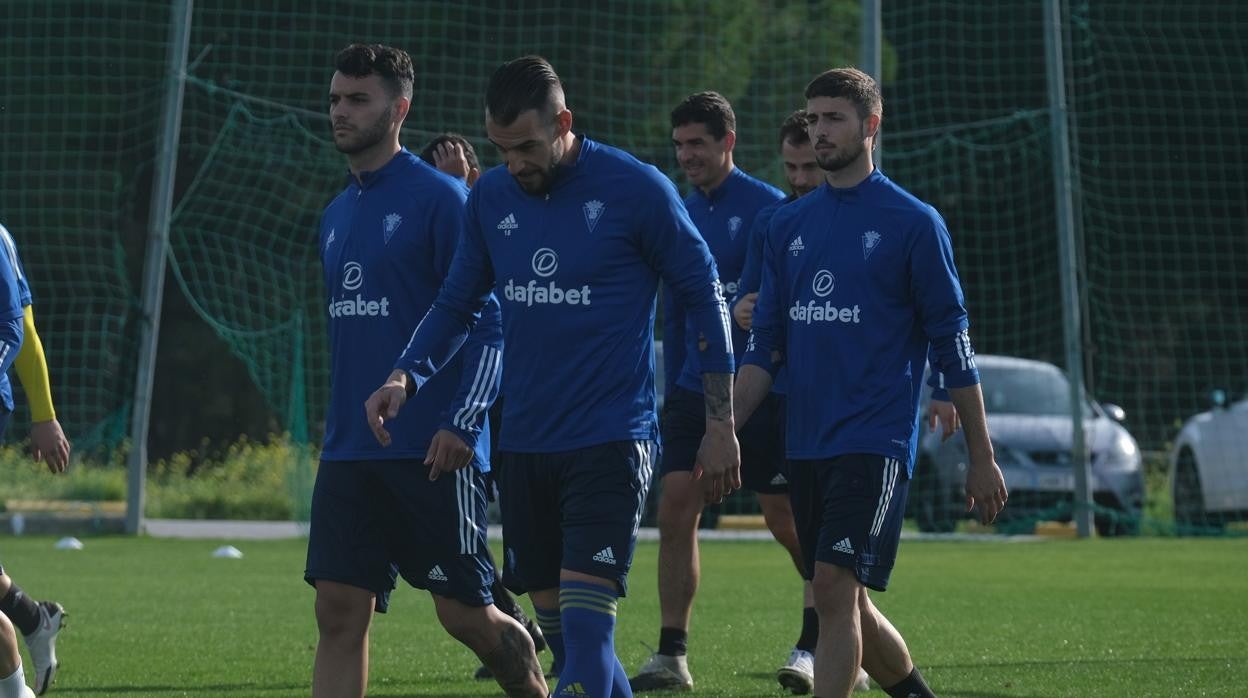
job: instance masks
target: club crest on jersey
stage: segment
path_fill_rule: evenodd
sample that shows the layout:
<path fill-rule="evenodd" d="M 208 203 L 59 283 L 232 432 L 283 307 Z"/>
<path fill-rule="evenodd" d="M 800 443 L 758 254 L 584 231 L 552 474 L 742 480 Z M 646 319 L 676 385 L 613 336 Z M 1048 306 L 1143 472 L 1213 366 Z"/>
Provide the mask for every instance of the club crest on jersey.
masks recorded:
<path fill-rule="evenodd" d="M 871 255 L 878 246 L 881 239 L 881 234 L 873 230 L 862 233 L 862 244 L 864 260 L 870 257 Z"/>
<path fill-rule="evenodd" d="M 388 244 L 394 233 L 402 222 L 402 217 L 396 213 L 391 213 L 384 217 L 383 222 L 383 229 L 384 243 Z"/>
<path fill-rule="evenodd" d="M 588 228 L 592 234 L 605 209 L 605 204 L 598 200 L 591 200 L 584 203 L 583 208 L 584 217 Z"/>
<path fill-rule="evenodd" d="M 741 217 L 737 216 L 733 216 L 728 221 L 728 228 L 730 239 L 736 240 L 735 239 L 739 232 L 743 221 Z"/>

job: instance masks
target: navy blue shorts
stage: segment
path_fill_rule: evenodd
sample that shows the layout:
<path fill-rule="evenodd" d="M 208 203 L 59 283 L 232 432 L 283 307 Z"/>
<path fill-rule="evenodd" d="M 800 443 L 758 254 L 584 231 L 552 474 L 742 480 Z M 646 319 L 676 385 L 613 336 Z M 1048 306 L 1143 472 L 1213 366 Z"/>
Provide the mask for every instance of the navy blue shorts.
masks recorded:
<path fill-rule="evenodd" d="M 500 463 L 500 506 L 502 515 L 505 554 L 503 578 L 509 589 L 517 593 L 558 588 L 561 568 L 617 581 L 620 594 L 624 595 L 639 526 L 651 477 L 655 448 L 653 440 L 612 442 L 567 452 L 539 454 L 502 452 L 495 456 Z"/>
<path fill-rule="evenodd" d="M 493 603 L 490 588 L 495 576 L 486 544 L 486 501 L 483 475 L 471 467 L 443 474 L 434 483 L 428 480 L 429 468 L 418 460 L 321 461 L 314 486 L 305 580 L 314 586 L 317 579 L 338 582 L 375 592 L 377 612 L 385 612 L 398 575 L 415 587 L 476 607 Z"/>
<path fill-rule="evenodd" d="M 813 578 L 816 561 L 851 569 L 862 584 L 878 591 L 885 591 L 895 561 L 901 532 L 909 484 L 906 464 L 896 459 L 870 454 L 851 454 L 823 460 L 796 460 L 789 463 L 791 485 L 790 496 L 808 580 Z"/>
<path fill-rule="evenodd" d="M 741 473 L 743 488 L 762 494 L 782 494 L 788 491 L 787 465 L 785 459 L 785 397 L 779 394 L 770 393 L 738 433 L 741 456 Z M 703 395 L 677 386 L 666 399 L 661 421 L 662 453 L 660 468 L 661 477 L 673 472 L 688 472 L 693 470 L 698 449 L 705 433 L 705 399 Z"/>

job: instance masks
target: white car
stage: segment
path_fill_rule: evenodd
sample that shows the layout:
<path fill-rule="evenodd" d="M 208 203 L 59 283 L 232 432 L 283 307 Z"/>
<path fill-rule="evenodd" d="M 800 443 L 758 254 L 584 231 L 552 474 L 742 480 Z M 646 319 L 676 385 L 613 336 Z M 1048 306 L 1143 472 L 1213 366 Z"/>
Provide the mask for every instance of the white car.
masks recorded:
<path fill-rule="evenodd" d="M 1175 519 L 1180 526 L 1189 526 L 1220 528 L 1226 521 L 1248 516 L 1248 397 L 1228 406 L 1225 391 L 1215 390 L 1211 396 L 1214 407 L 1187 420 L 1176 439 L 1171 454 L 1170 470 Z"/>

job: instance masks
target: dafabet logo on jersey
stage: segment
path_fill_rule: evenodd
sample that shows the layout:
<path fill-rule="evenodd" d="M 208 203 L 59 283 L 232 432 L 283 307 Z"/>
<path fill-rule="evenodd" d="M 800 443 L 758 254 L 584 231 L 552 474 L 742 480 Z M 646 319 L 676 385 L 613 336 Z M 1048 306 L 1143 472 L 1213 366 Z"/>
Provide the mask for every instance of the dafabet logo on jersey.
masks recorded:
<path fill-rule="evenodd" d="M 851 307 L 836 307 L 829 301 L 825 301 L 821 304 L 815 298 L 804 304 L 799 300 L 792 305 L 789 310 L 790 319 L 795 322 L 810 324 L 817 322 L 839 322 L 849 324 L 860 324 L 860 307 L 856 304 Z M 827 270 L 819 270 L 812 280 L 811 289 L 815 297 L 820 299 L 828 297 L 836 287 L 836 277 Z"/>
<path fill-rule="evenodd" d="M 554 280 L 540 282 L 536 279 L 531 280 L 526 284 L 516 284 L 514 279 L 509 279 L 503 290 L 505 300 L 528 306 L 552 304 L 583 305 L 589 307 L 591 290 L 588 285 L 583 285 L 579 288 L 565 289 L 558 286 Z M 532 271 L 539 278 L 548 279 L 558 271 L 558 254 L 552 248 L 540 248 L 534 254 L 531 260 Z"/>
<path fill-rule="evenodd" d="M 336 319 L 348 317 L 386 317 L 390 316 L 388 296 L 377 299 L 366 299 L 360 290 L 364 284 L 364 271 L 362 265 L 355 261 L 344 263 L 342 273 L 342 287 L 344 292 L 356 292 L 354 298 L 347 297 L 346 293 L 340 299 L 331 301 L 328 306 L 329 316 Z"/>

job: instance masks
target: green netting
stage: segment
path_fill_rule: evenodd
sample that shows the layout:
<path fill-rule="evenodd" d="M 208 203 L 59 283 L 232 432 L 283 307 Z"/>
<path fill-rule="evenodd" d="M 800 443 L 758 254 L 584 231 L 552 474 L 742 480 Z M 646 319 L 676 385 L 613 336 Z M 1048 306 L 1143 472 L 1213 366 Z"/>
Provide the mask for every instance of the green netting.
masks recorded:
<path fill-rule="evenodd" d="M 169 11 L 159 3 L 128 1 L 101 3 L 8 0 L 3 5 L 0 42 L 0 219 L 14 235 L 32 287 L 39 328 L 46 347 L 59 417 L 80 449 L 116 444 L 125 436 L 134 377 L 136 288 L 148 187 L 140 163 L 151 160 L 160 94 L 158 80 L 165 53 L 163 27 Z M 25 400 L 18 395 L 18 412 L 9 439 L 22 439 L 27 419 Z"/>
<path fill-rule="evenodd" d="M 857 62 L 862 11 L 858 0 L 577 3 L 573 2 L 253 2 L 200 0 L 194 6 L 171 243 L 171 271 L 161 355 L 180 345 L 171 313 L 196 314 L 222 343 L 221 357 L 206 353 L 203 362 L 240 361 L 246 378 L 218 392 L 258 395 L 274 427 L 313 447 L 320 439 L 328 381 L 315 227 L 320 210 L 342 185 L 345 164 L 328 139 L 325 98 L 335 50 L 352 41 L 378 41 L 406 48 L 417 63 L 416 96 L 403 141 L 416 149 L 437 131 L 458 130 L 475 142 L 485 164 L 497 161 L 482 133 L 484 87 L 496 64 L 526 52 L 549 57 L 565 80 L 578 131 L 623 147 L 675 175 L 667 113 L 688 92 L 715 88 L 730 97 L 738 115 L 737 163 L 776 184 L 783 184 L 775 133 L 809 79 L 823 68 Z M 1062 7 L 1084 313 L 1083 342 L 1088 390 L 1099 400 L 1121 405 L 1149 468 L 1146 503 L 1121 530 L 1170 531 L 1176 504 L 1183 525 L 1222 524 L 1188 500 L 1172 503 L 1167 463 L 1181 423 L 1206 407 L 1209 390 L 1223 387 L 1236 399 L 1248 385 L 1248 154 L 1245 147 L 1248 7 L 1240 3 L 1072 2 Z M 1 219 L 14 232 L 31 274 L 55 376 L 62 415 L 77 439 L 115 445 L 124 434 L 134 375 L 136 301 L 168 34 L 166 2 L 6 2 L 0 74 Z M 884 105 L 883 169 L 941 210 L 950 225 L 980 351 L 1065 364 L 1042 3 L 1028 0 L 985 3 L 920 0 L 883 4 Z M 177 400 L 169 411 L 236 411 L 238 433 L 265 430 L 265 416 L 217 400 Z M 1023 531 L 1038 519 L 1069 517 L 1069 498 L 1039 497 L 1016 524 Z M 950 484 L 919 480 L 911 498 L 950 493 Z M 750 498 L 736 498 L 724 511 L 753 511 Z"/>
<path fill-rule="evenodd" d="M 1167 468 L 1180 424 L 1207 407 L 1209 388 L 1224 387 L 1241 400 L 1248 382 L 1248 285 L 1248 239 L 1243 94 L 1248 75 L 1243 38 L 1248 12 L 1241 4 L 1073 2 L 1063 8 L 1065 53 L 1084 311 L 1082 336 L 1086 386 L 1095 399 L 1124 407 L 1127 428 L 1144 453 L 1145 500 L 1142 510 L 1122 506 L 1099 487 L 1096 496 L 1098 526 L 1103 532 L 1172 531 L 1171 506 L 1179 508 L 1178 530 L 1222 525 L 1224 516 L 1174 501 Z M 981 3 L 927 2 L 884 5 L 884 35 L 898 53 L 897 72 L 886 82 L 884 169 L 941 210 L 950 224 L 979 352 L 1031 358 L 1065 366 L 1044 41 L 1042 2 Z M 1035 520 L 1069 518 L 1070 499 L 1029 490 L 1067 468 L 1043 463 L 1016 489 L 1014 530 L 1029 530 Z M 1243 475 L 1248 444 L 1241 425 L 1232 457 L 1219 481 L 1238 490 L 1239 510 L 1248 507 L 1248 480 Z M 1104 449 L 1093 444 L 1093 472 L 1099 479 L 1105 471 Z M 932 496 L 932 480 L 920 479 L 911 495 L 920 501 Z M 1012 443 L 999 445 L 1003 466 L 1014 445 L 1024 458 L 1042 455 Z"/>

